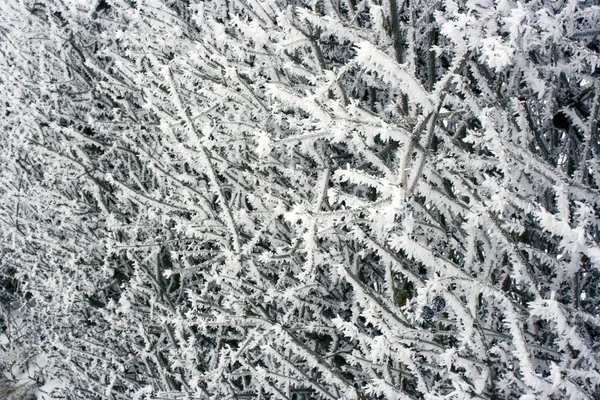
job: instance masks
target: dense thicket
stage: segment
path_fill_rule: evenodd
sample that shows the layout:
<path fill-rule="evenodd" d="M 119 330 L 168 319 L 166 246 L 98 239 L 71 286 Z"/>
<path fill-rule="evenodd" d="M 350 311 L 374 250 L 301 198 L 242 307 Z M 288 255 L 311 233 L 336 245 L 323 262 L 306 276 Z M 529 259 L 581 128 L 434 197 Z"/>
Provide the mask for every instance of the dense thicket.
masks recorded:
<path fill-rule="evenodd" d="M 239 399 L 594 398 L 600 390 L 600 158 L 599 120 L 600 10 L 594 1 L 428 0 L 211 0 L 101 0 L 91 6 L 79 0 L 0 1 L 0 228 L 0 299 L 3 308 L 0 365 L 8 375 L 20 367 L 34 371 L 39 384 L 52 381 L 56 399 Z"/>

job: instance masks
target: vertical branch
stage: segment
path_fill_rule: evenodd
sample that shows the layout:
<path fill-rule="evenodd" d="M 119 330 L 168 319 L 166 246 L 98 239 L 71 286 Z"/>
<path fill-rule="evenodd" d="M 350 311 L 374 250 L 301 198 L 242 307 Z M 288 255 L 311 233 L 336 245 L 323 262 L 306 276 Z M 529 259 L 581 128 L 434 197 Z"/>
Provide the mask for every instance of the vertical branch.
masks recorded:
<path fill-rule="evenodd" d="M 389 0 L 390 8 L 390 22 L 394 49 L 396 61 L 400 64 L 404 64 L 404 52 L 405 48 L 403 39 L 401 34 L 399 17 L 398 8 L 399 8 L 396 0 Z M 400 5 L 403 6 L 403 4 Z"/>
<path fill-rule="evenodd" d="M 581 183 L 584 184 L 589 181 L 589 173 L 587 163 L 591 151 L 594 138 L 596 135 L 598 130 L 597 126 L 598 122 L 598 112 L 600 100 L 600 83 L 596 81 L 594 86 L 595 94 L 592 106 L 592 111 L 588 121 L 589 121 L 587 136 L 582 154 L 581 171 Z"/>
<path fill-rule="evenodd" d="M 392 37 L 396 61 L 400 64 L 404 64 L 404 58 L 405 44 L 400 30 L 400 26 L 399 13 L 398 14 L 399 7 L 396 0 L 390 0 L 390 13 Z M 401 109 L 404 115 L 408 115 L 408 95 L 402 93 L 402 100 Z M 403 6 L 403 3 L 400 5 Z"/>
<path fill-rule="evenodd" d="M 437 28 L 433 24 L 435 21 L 433 13 L 428 15 L 428 20 L 431 25 L 429 35 L 429 40 L 428 63 L 428 90 L 433 91 L 435 85 L 436 79 L 436 55 L 433 46 L 437 45 L 438 34 L 437 33 Z"/>

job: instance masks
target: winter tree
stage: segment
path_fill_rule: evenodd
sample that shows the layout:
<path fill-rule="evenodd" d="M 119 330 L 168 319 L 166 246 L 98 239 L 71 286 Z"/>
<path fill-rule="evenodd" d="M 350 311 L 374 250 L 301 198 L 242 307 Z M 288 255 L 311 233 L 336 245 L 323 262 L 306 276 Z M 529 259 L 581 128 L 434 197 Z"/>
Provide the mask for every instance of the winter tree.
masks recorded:
<path fill-rule="evenodd" d="M 7 380 L 29 374 L 45 394 L 64 399 L 521 399 L 597 398 L 600 387 L 600 78 L 600 8 L 595 1 L 429 0 L 99 0 L 94 4 L 81 0 L 7 0 L 0 2 L 1 175 L 0 180 L 1 367 Z"/>

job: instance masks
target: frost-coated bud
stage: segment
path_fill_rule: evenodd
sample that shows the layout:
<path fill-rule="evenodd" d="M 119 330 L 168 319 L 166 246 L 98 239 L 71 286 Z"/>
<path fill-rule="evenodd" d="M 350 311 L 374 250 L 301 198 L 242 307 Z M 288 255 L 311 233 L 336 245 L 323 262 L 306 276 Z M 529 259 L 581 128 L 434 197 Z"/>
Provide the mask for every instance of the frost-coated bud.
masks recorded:
<path fill-rule="evenodd" d="M 435 314 L 433 310 L 428 306 L 424 306 L 422 310 L 421 316 L 425 321 L 429 321 L 433 318 Z"/>
<path fill-rule="evenodd" d="M 443 310 L 445 308 L 446 304 L 446 303 L 443 297 L 439 296 L 437 296 L 433 298 L 432 303 L 432 308 L 435 312 L 439 312 Z"/>

